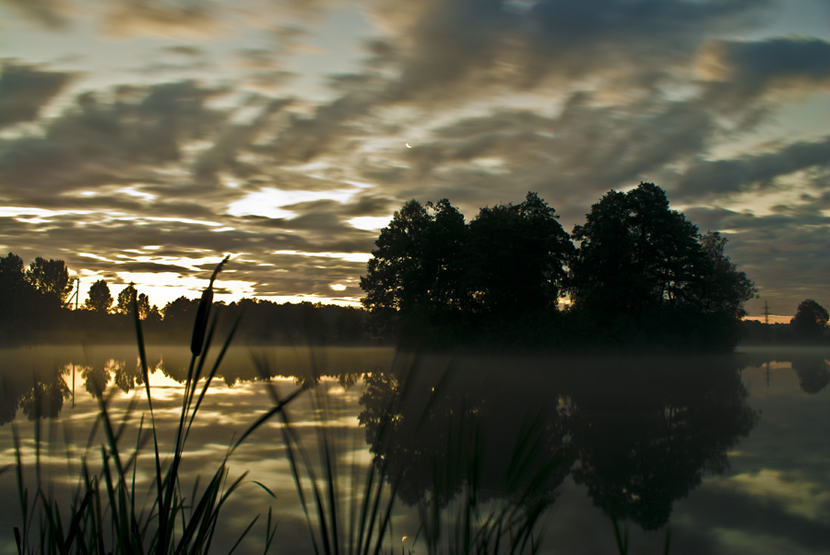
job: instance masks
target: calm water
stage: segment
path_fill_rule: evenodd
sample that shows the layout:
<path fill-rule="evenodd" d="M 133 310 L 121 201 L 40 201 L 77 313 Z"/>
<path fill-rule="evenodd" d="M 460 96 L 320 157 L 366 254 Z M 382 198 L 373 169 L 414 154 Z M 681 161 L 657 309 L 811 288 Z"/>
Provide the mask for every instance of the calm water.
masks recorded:
<path fill-rule="evenodd" d="M 223 362 L 194 425 L 185 461 L 185 481 L 212 474 L 234 439 L 273 404 L 266 382 L 283 396 L 303 384 L 309 389 L 288 406 L 289 419 L 312 461 L 317 460 L 320 424 L 325 421 L 329 443 L 336 450 L 340 509 L 347 512 L 352 499 L 361 499 L 362 487 L 352 485 L 352 470 L 364 471 L 376 455 L 400 479 L 389 548 L 427 552 L 422 544 L 412 544 L 420 523 L 415 507 L 421 498 L 434 496 L 452 509 L 473 468 L 481 508 L 510 504 L 525 495 L 550 503 L 539 528 L 543 533 L 542 553 L 614 553 L 613 513 L 627 527 L 633 553 L 659 553 L 670 527 L 672 553 L 830 553 L 830 374 L 827 349 L 788 349 L 742 348 L 737 356 L 688 358 L 592 359 L 527 357 L 397 356 L 391 349 L 285 349 L 236 349 Z M 41 438 L 42 481 L 59 497 L 76 485 L 81 456 L 98 465 L 103 435 L 96 423 L 100 402 L 92 393 L 104 388 L 110 413 L 127 422 L 123 452 L 134 449 L 138 425 L 146 404 L 132 347 L 99 346 L 83 348 L 30 348 L 0 351 L 0 466 L 14 463 L 12 425 L 18 427 L 28 482 L 35 483 L 35 435 Z M 255 432 L 230 458 L 232 477 L 250 471 L 221 516 L 223 533 L 215 552 L 225 552 L 253 517 L 272 508 L 279 521 L 274 552 L 312 553 L 312 547 L 276 418 Z M 179 412 L 189 351 L 167 347 L 147 350 L 153 371 L 150 380 L 163 449 L 170 444 Z M 0 475 L 0 494 L 9 502 L 0 504 L 0 553 L 15 553 L 12 530 L 20 521 L 13 471 Z M 243 549 L 247 552 L 260 551 L 265 528 L 255 526 Z M 138 482 L 147 481 L 153 452 L 147 447 L 139 459 Z M 267 486 L 276 496 L 274 500 L 255 481 Z"/>

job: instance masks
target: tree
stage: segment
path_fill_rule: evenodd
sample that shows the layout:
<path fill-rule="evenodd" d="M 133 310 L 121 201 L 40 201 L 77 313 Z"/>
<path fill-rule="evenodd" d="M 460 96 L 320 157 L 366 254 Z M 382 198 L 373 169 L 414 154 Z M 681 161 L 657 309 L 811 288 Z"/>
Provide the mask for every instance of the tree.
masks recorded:
<path fill-rule="evenodd" d="M 100 279 L 91 285 L 88 293 L 88 297 L 85 302 L 85 307 L 89 310 L 99 313 L 107 313 L 113 303 L 113 299 L 108 286 L 104 279 Z"/>
<path fill-rule="evenodd" d="M 753 282 L 749 280 L 745 273 L 738 270 L 736 266 L 725 253 L 725 246 L 728 241 L 717 232 L 710 232 L 702 236 L 699 240 L 703 255 L 697 287 L 697 291 L 693 290 L 693 301 L 704 312 L 712 314 L 722 314 L 738 320 L 747 314 L 742 305 L 754 296 L 756 289 Z"/>
<path fill-rule="evenodd" d="M 165 304 L 163 311 L 163 320 L 166 327 L 172 331 L 176 329 L 182 332 L 188 332 L 192 329 L 199 303 L 199 299 L 189 299 L 183 296 Z"/>
<path fill-rule="evenodd" d="M 681 341 L 708 343 L 712 347 L 732 348 L 737 340 L 737 320 L 744 315 L 743 303 L 755 294 L 754 284 L 732 264 L 723 251 L 727 240 L 716 233 L 700 235 L 697 228 L 683 214 L 671 209 L 664 191 L 652 183 L 643 183 L 628 193 L 611 191 L 593 206 L 585 224 L 576 226 L 572 235 L 581 245 L 572 261 L 570 290 L 576 312 L 586 315 L 589 321 L 609 329 L 611 334 L 626 340 L 637 334 L 649 336 L 652 342 L 673 333 Z"/>
<path fill-rule="evenodd" d="M 395 214 L 389 226 L 381 231 L 361 285 L 368 295 L 361 301 L 370 312 L 369 325 L 376 332 L 399 332 L 404 321 L 420 330 L 425 325 L 444 338 L 476 328 L 481 331 L 494 325 L 503 327 L 534 312 L 555 311 L 567 276 L 565 265 L 573 250 L 568 234 L 561 228 L 553 209 L 531 191 L 520 205 L 505 204 L 483 209 L 469 225 L 465 224 L 463 215 L 446 199 L 424 205 L 414 200 L 409 201 Z"/>
<path fill-rule="evenodd" d="M 19 329 L 24 315 L 30 314 L 31 308 L 37 304 L 38 294 L 34 287 L 25 278 L 23 261 L 20 257 L 10 252 L 4 257 L 0 257 L 0 322 L 7 324 L 13 329 Z"/>
<path fill-rule="evenodd" d="M 698 231 L 681 213 L 669 209 L 669 203 L 663 190 L 651 183 L 641 183 L 638 188 L 628 193 L 611 191 L 593 206 L 585 224 L 574 227 L 573 238 L 582 242 L 571 265 L 571 294 L 576 306 L 591 313 L 627 320 L 641 321 L 665 304 L 676 304 L 691 279 L 702 255 L 697 241 Z"/>
<path fill-rule="evenodd" d="M 799 304 L 795 316 L 791 319 L 790 323 L 793 328 L 796 335 L 803 339 L 812 340 L 820 338 L 822 333 L 827 326 L 830 316 L 825 308 L 815 301 L 811 299 L 806 299 Z"/>
<path fill-rule="evenodd" d="M 150 315 L 152 310 L 149 301 L 149 297 L 144 293 L 139 293 L 136 300 L 138 309 L 139 319 L 144 320 Z"/>
<path fill-rule="evenodd" d="M 150 305 L 148 294 L 141 293 L 137 293 L 134 284 L 131 283 L 118 294 L 117 309 L 118 314 L 132 315 L 133 307 L 133 298 L 135 297 L 138 310 L 139 319 L 144 320 L 151 316 L 153 320 L 160 320 L 160 315 L 157 307 Z"/>
<path fill-rule="evenodd" d="M 463 216 L 445 198 L 435 204 L 429 203 L 425 206 L 415 200 L 408 201 L 394 216 L 389 225 L 381 231 L 367 266 L 367 275 L 361 278 L 360 285 L 367 294 L 362 303 L 370 313 L 369 324 L 376 333 L 395 333 L 406 319 L 419 310 L 434 315 L 460 308 L 464 297 L 460 280 L 464 273 L 458 268 L 464 248 L 466 228 Z"/>
<path fill-rule="evenodd" d="M 517 205 L 510 204 L 481 209 L 479 214 L 470 224 L 469 277 L 472 300 L 476 311 L 505 317 L 512 315 L 520 318 L 529 311 L 537 308 L 556 309 L 567 274 L 564 266 L 574 250 L 569 236 L 559 223 L 555 211 L 534 193 L 529 191 L 525 201 Z"/>
<path fill-rule="evenodd" d="M 30 265 L 25 275 L 27 281 L 37 289 L 45 297 L 54 299 L 61 306 L 65 306 L 67 299 L 73 288 L 72 284 L 69 280 L 69 274 L 64 261 L 51 259 L 47 260 L 41 257 L 37 257 Z"/>

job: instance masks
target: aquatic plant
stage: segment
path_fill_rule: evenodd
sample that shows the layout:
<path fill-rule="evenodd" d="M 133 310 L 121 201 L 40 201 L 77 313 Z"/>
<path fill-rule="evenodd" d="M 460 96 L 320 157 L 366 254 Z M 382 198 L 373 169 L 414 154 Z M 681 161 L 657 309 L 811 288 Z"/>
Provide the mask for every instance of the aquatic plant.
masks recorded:
<path fill-rule="evenodd" d="M 202 297 L 193 330 L 190 360 L 171 454 L 161 452 L 143 336 L 134 293 L 132 301 L 141 376 L 145 389 L 149 430 L 145 428 L 145 413 L 140 418 L 136 445 L 125 454 L 122 440 L 138 401 L 133 398 L 120 422 L 115 422 L 109 406 L 113 396 L 98 392 L 98 417 L 90 437 L 90 443 L 98 425 L 103 429 L 105 441 L 100 447 L 101 466 L 93 471 L 88 450 L 81 463 L 81 474 L 74 494 L 66 507 L 52 496 L 52 488 L 41 479 L 41 436 L 39 419 L 35 421 L 35 484 L 30 490 L 24 473 L 19 434 L 13 426 L 16 461 L 15 468 L 22 526 L 13 528 L 18 553 L 149 554 L 207 553 L 220 526 L 220 512 L 230 496 L 245 480 L 247 471 L 233 481 L 229 479 L 228 459 L 233 450 L 229 449 L 202 490 L 197 479 L 189 495 L 185 493 L 181 472 L 188 436 L 207 392 L 226 353 L 238 324 L 237 320 L 224 342 L 212 366 L 206 367 L 207 354 L 216 325 L 216 318 L 210 319 L 214 279 L 228 259 L 226 257 L 216 268 Z M 152 492 L 149 505 L 138 503 L 142 493 L 137 487 L 138 459 L 142 449 L 151 440 L 153 453 Z M 274 540 L 276 525 L 272 526 L 273 516 L 269 508 L 266 525 L 265 552 Z M 240 535 L 231 551 L 236 548 L 258 520 L 257 515 Z"/>

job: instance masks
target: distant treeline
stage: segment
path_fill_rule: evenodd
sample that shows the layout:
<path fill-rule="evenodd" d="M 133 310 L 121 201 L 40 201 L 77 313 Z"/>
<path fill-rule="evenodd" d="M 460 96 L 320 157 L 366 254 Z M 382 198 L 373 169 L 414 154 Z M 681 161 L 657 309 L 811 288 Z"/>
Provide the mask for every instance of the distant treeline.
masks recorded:
<path fill-rule="evenodd" d="M 188 343 L 200 299 L 178 298 L 160 309 L 151 303 L 147 295 L 136 291 L 133 285 L 125 286 L 114 300 L 105 280 L 99 280 L 90 287 L 86 303 L 74 311 L 71 301 L 75 292 L 64 261 L 37 258 L 26 269 L 21 258 L 11 253 L 0 259 L 0 344 L 6 345 L 29 342 L 135 341 L 132 297 L 135 292 L 142 329 L 148 341 Z M 230 304 L 215 302 L 216 332 L 217 340 L 223 340 L 237 321 L 237 339 L 243 342 L 281 344 L 290 343 L 317 344 L 360 344 L 369 340 L 364 332 L 366 311 L 356 308 L 307 302 L 278 304 L 264 300 L 243 299 Z"/>

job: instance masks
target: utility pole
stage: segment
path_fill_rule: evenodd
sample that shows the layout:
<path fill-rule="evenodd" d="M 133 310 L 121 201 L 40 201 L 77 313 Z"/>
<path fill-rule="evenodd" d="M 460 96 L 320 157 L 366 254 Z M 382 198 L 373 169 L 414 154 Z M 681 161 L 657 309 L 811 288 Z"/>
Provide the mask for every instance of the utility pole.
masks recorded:
<path fill-rule="evenodd" d="M 765 319 L 765 324 L 768 325 L 769 323 L 769 319 L 768 321 L 769 315 L 769 310 L 768 303 L 765 299 L 765 307 L 764 311 Z"/>
<path fill-rule="evenodd" d="M 71 309 L 71 304 L 74 296 L 75 302 L 75 310 L 78 311 L 79 295 L 80 279 L 76 277 L 76 285 L 73 293 L 68 300 L 66 306 Z"/>

